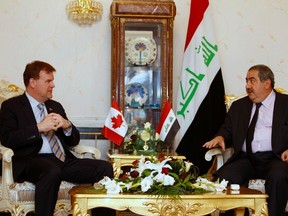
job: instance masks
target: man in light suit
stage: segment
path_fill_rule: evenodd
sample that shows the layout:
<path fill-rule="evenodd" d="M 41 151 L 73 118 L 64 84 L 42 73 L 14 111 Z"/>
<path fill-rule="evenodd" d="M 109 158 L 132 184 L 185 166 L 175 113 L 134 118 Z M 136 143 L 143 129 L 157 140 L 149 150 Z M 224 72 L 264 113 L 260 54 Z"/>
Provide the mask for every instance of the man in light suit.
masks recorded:
<path fill-rule="evenodd" d="M 113 177 L 113 171 L 112 167 L 107 161 L 88 159 L 77 159 L 68 149 L 78 144 L 80 139 L 79 133 L 75 126 L 69 121 L 61 104 L 51 99 L 54 86 L 54 75 L 55 69 L 50 64 L 40 61 L 36 61 L 27 64 L 23 76 L 26 91 L 23 95 L 6 100 L 2 104 L 0 114 L 0 132 L 1 144 L 14 150 L 13 163 L 13 171 L 14 179 L 19 182 L 24 181 L 29 181 L 35 184 L 35 212 L 37 216 L 52 216 L 57 199 L 59 187 L 62 180 L 77 183 L 93 183 L 99 181 L 105 176 Z M 52 148 L 50 144 L 52 140 L 54 144 Z M 39 103 L 45 105 L 39 108 Z M 54 146 L 58 146 L 54 152 Z"/>
<path fill-rule="evenodd" d="M 233 146 L 235 151 L 233 155 L 214 175 L 219 178 L 228 180 L 232 185 L 232 183 L 244 185 L 248 184 L 249 179 L 261 178 L 266 180 L 265 187 L 266 192 L 269 196 L 268 201 L 269 216 L 283 216 L 288 197 L 288 95 L 277 93 L 274 89 L 274 75 L 270 68 L 264 65 L 255 65 L 248 70 L 246 78 L 246 88 L 247 96 L 234 102 L 229 110 L 224 123 L 216 135 L 214 139 L 204 144 L 203 147 L 210 148 L 220 146 L 224 152 L 226 147 Z M 252 142 L 252 151 L 249 155 L 249 146 L 246 147 L 246 137 L 249 125 L 256 109 L 256 104 L 261 103 L 257 121 Z"/>

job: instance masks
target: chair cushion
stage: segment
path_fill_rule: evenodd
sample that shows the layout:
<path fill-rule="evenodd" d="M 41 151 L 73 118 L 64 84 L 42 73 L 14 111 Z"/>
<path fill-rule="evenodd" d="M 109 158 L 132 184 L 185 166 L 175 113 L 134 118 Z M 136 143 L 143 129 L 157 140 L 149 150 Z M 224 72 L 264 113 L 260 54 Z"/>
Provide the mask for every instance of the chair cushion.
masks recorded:
<path fill-rule="evenodd" d="M 32 183 L 26 181 L 22 183 L 15 183 L 9 187 L 9 200 L 11 203 L 28 202 L 34 203 L 35 189 L 35 185 Z M 71 182 L 62 181 L 58 193 L 58 200 L 70 200 L 69 190 L 76 184 L 70 183 Z"/>
<path fill-rule="evenodd" d="M 262 192 L 263 193 L 265 193 L 265 180 L 261 179 L 252 179 L 250 180 L 249 181 L 248 188 L 258 190 Z"/>

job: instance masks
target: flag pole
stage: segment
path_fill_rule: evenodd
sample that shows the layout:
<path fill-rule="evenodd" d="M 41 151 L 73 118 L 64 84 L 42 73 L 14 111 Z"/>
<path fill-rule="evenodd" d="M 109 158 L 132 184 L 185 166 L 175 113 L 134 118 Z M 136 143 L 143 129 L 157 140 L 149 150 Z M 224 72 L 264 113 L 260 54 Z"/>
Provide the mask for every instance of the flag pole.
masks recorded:
<path fill-rule="evenodd" d="M 113 155 L 115 152 L 114 143 L 112 142 L 110 142 L 110 148 L 112 152 Z"/>
<path fill-rule="evenodd" d="M 168 156 L 171 155 L 170 152 L 170 146 L 171 148 L 170 143 L 169 145 L 166 141 L 165 145 L 166 149 L 165 150 L 166 152 L 164 153 Z M 166 103 L 168 100 L 169 102 L 170 105 L 169 96 L 170 95 L 167 95 Z M 162 108 L 163 110 L 163 107 Z"/>
<path fill-rule="evenodd" d="M 112 144 L 112 154 L 115 154 L 115 145 L 111 140 L 110 145 L 110 149 L 111 147 Z M 112 97 L 112 101 L 115 99 L 114 94 Z M 112 103 L 112 102 L 111 101 L 111 103 Z"/>

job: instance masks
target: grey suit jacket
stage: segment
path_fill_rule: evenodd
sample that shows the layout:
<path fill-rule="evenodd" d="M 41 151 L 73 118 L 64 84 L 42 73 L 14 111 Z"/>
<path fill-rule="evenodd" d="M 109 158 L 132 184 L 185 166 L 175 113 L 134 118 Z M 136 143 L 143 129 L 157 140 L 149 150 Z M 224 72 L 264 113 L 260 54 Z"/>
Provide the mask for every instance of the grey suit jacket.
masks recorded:
<path fill-rule="evenodd" d="M 217 135 L 223 136 L 225 141 L 226 147 L 234 146 L 234 154 L 231 158 L 230 161 L 236 160 L 238 156 L 241 151 L 242 146 L 246 137 L 253 104 L 251 100 L 247 96 L 234 102 L 231 107 L 226 117 L 225 122 L 218 132 Z M 288 95 L 281 94 L 276 92 L 276 96 L 275 100 L 273 117 L 272 128 L 272 149 L 276 156 L 279 157 L 281 156 L 282 152 L 288 149 Z"/>

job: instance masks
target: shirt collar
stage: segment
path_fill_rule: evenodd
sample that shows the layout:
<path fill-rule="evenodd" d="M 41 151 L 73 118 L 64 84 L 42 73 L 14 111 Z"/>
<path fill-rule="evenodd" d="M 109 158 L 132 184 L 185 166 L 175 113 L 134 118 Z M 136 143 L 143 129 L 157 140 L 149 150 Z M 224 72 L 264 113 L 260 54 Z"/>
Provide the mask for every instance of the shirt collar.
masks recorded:
<path fill-rule="evenodd" d="M 40 102 L 39 102 L 30 95 L 29 93 L 25 92 L 26 95 L 31 105 L 32 109 L 36 108 Z"/>
<path fill-rule="evenodd" d="M 264 105 L 266 107 L 268 107 L 272 104 L 270 103 L 274 103 L 276 95 L 276 93 L 272 90 L 270 94 L 261 102 L 263 106 Z"/>

